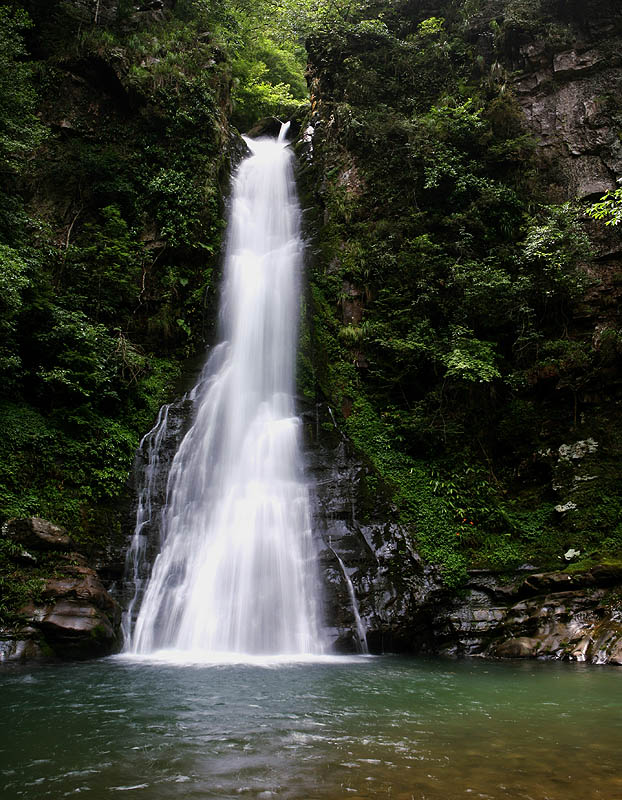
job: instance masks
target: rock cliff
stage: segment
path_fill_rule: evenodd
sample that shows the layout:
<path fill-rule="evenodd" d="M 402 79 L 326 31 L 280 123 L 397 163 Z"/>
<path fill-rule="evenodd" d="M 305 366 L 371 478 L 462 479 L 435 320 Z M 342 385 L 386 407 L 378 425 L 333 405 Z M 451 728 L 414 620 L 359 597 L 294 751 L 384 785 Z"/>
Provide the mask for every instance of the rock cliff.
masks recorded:
<path fill-rule="evenodd" d="M 618 664 L 622 660 L 619 467 L 622 456 L 620 344 L 621 236 L 581 217 L 580 207 L 614 186 L 622 175 L 622 22 L 615 2 L 540 0 L 396 3 L 381 19 L 360 19 L 309 39 L 312 112 L 302 134 L 300 182 L 311 245 L 308 329 L 303 332 L 301 389 L 308 469 L 314 488 L 314 526 L 330 641 L 340 650 L 393 651 L 569 659 Z M 158 76 L 167 45 L 145 35 L 172 3 L 146 3 L 119 23 L 117 2 L 96 4 L 102 29 L 115 21 L 116 44 L 97 27 L 80 45 L 57 34 L 65 14 L 74 32 L 94 12 L 93 4 L 77 2 L 30 7 L 36 25 L 28 45 L 48 70 L 39 112 L 49 131 L 36 169 L 19 190 L 47 225 L 56 255 L 49 285 L 76 291 L 104 210 L 117 206 L 129 220 L 123 243 L 141 289 L 126 310 L 137 348 L 118 335 L 111 347 L 127 385 L 151 378 L 139 348 L 181 348 L 188 330 L 202 328 L 212 287 L 196 237 L 217 243 L 221 209 L 216 199 L 240 142 L 228 134 L 229 84 L 221 53 L 202 32 L 194 32 L 190 74 Z M 119 601 L 126 609 L 136 587 L 121 577 L 133 522 L 120 532 L 118 509 L 107 506 L 82 532 L 99 539 L 92 561 L 61 530 L 39 519 L 10 521 L 3 534 L 12 567 L 28 589 L 17 618 L 1 633 L 3 659 L 106 655 L 119 646 Z M 34 387 L 42 374 L 57 392 L 74 392 L 50 313 L 40 338 L 24 349 Z M 183 403 L 172 405 L 157 474 L 148 488 L 154 521 L 164 502 L 167 468 L 188 420 Z M 157 548 L 158 522 L 145 525 L 130 552 L 134 582 L 144 576 Z M 137 484 L 145 488 L 153 462 L 148 435 L 137 458 Z M 108 216 L 100 246 L 116 269 L 118 242 L 106 238 L 122 218 Z M 82 384 L 76 386 L 103 396 L 102 419 L 119 419 L 119 399 Z M 71 465 L 41 493 L 71 494 Z M 161 391 L 152 393 L 131 415 L 147 420 Z M 45 370 L 35 357 L 41 340 L 53 352 Z M 124 444 L 115 480 L 128 463 L 129 440 L 113 428 Z M 135 29 L 145 40 L 138 51 L 125 36 Z M 584 232 L 591 241 L 591 254 L 572 236 Z M 102 304 L 94 323 L 111 311 Z M 111 482 L 97 462 L 104 487 Z M 579 212 L 564 206 L 579 199 Z"/>
<path fill-rule="evenodd" d="M 348 652 L 361 651 L 355 612 L 359 613 L 371 653 L 402 652 L 509 658 L 529 657 L 622 665 L 622 567 L 618 564 L 598 566 L 584 571 L 539 572 L 530 565 L 509 576 L 488 570 L 472 570 L 458 593 L 444 586 L 438 568 L 425 564 L 413 549 L 406 531 L 399 525 L 387 488 L 378 490 L 377 475 L 372 466 L 334 424 L 329 408 L 324 405 L 304 415 L 309 471 L 314 487 L 314 526 L 326 606 L 326 619 L 334 648 Z M 354 590 L 357 608 L 353 607 L 348 581 Z"/>
<path fill-rule="evenodd" d="M 578 269 L 587 279 L 559 319 L 553 303 L 544 301 L 538 348 L 579 348 L 592 353 L 581 362 L 538 360 L 524 372 L 524 383 L 486 395 L 455 388 L 437 378 L 447 361 L 431 366 L 425 349 L 439 346 L 443 315 L 455 324 L 472 326 L 490 340 L 501 333 L 467 308 L 454 318 L 436 299 L 451 284 L 448 305 L 462 302 L 451 272 L 440 266 L 440 251 L 475 274 L 480 244 L 493 241 L 494 211 L 513 190 L 540 206 L 590 201 L 616 186 L 622 172 L 619 122 L 622 105 L 622 21 L 613 3 L 506 2 L 406 3 L 375 25 L 366 20 L 309 42 L 312 113 L 300 144 L 300 184 L 309 211 L 311 359 L 322 402 L 316 422 L 307 421 L 311 471 L 317 487 L 316 512 L 329 609 L 340 645 L 357 647 L 348 583 L 354 588 L 371 649 L 422 651 L 463 655 L 554 658 L 620 663 L 619 494 L 621 377 L 618 356 L 608 352 L 607 331 L 619 329 L 621 235 L 579 216 L 576 223 L 591 239 L 591 253 L 582 252 Z M 496 164 L 494 174 L 507 182 L 492 207 L 485 206 L 473 229 L 468 217 L 481 201 L 474 188 L 469 206 L 451 186 L 462 179 L 459 158 L 474 158 L 464 127 L 455 140 L 439 123 L 439 106 L 456 107 L 469 91 L 492 124 L 487 151 L 505 148 L 493 138 L 501 134 L 530 144 L 518 154 L 520 178 Z M 482 457 L 503 511 L 495 523 L 489 509 L 476 511 L 465 475 Z M 448 507 L 447 541 L 434 551 L 446 561 L 439 568 L 423 564 L 416 552 L 428 546 L 429 526 L 440 530 Z M 443 453 L 444 464 L 421 484 L 408 476 Z M 482 247 L 488 266 L 508 256 L 506 241 Z M 457 562 L 465 565 L 461 588 L 447 586 L 447 570 Z M 517 434 L 504 441 L 503 405 L 507 403 Z M 372 433 L 356 415 L 371 405 L 377 414 Z M 451 428 L 469 407 L 474 413 L 453 439 Z M 587 559 L 563 572 L 565 551 Z M 528 404 L 540 422 L 537 430 L 520 414 Z M 429 444 L 421 431 L 437 425 L 442 433 Z M 518 338 L 504 357 L 520 363 Z M 470 453 L 459 466 L 446 449 Z M 551 542 L 548 551 L 533 555 L 537 540 Z M 419 513 L 426 501 L 439 510 L 437 516 Z M 436 324 L 434 345 L 420 333 Z M 444 505 L 436 500 L 438 485 L 448 493 Z M 491 557 L 507 564 L 496 570 L 485 563 Z M 518 264 L 525 256 L 518 246 L 510 257 Z M 517 245 L 526 232 L 519 224 L 513 234 Z M 452 145 L 453 167 L 446 165 L 448 140 Z M 390 284 L 396 270 L 402 277 L 402 286 Z M 519 533 L 516 520 L 534 520 Z M 420 143 L 430 125 L 436 137 Z M 401 366 L 393 373 L 386 363 L 393 358 Z M 485 544 L 463 548 L 478 536 Z M 573 550 L 580 539 L 587 552 Z"/>
<path fill-rule="evenodd" d="M 9 520 L 2 528 L 2 538 L 11 548 L 14 573 L 10 578 L 24 587 L 29 586 L 30 595 L 16 612 L 13 620 L 0 626 L 0 662 L 38 661 L 54 659 L 85 659 L 107 655 L 119 648 L 120 607 L 105 589 L 99 576 L 76 546 L 65 530 L 39 518 Z"/>
<path fill-rule="evenodd" d="M 541 12 L 543 32 L 552 24 L 558 27 L 557 33 L 548 36 L 533 34 L 528 41 L 518 44 L 506 55 L 511 85 L 525 116 L 527 128 L 535 135 L 542 164 L 552 178 L 551 193 L 565 199 L 599 196 L 615 186 L 617 179 L 622 173 L 622 147 L 617 130 L 616 115 L 620 100 L 622 67 L 620 54 L 622 43 L 622 22 L 611 3 L 587 3 L 580 9 L 561 9 L 555 4 L 544 4 Z"/>

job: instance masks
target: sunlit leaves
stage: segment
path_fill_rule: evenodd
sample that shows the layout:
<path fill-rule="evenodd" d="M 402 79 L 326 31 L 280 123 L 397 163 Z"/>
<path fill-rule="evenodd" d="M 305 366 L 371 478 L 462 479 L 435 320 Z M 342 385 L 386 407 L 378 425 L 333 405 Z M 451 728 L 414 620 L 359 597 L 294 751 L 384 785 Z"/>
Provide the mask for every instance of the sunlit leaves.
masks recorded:
<path fill-rule="evenodd" d="M 443 360 L 446 366 L 446 377 L 473 382 L 488 383 L 502 376 L 497 366 L 495 349 L 492 343 L 479 340 L 473 336 L 471 331 L 458 327 L 453 330 L 452 341 L 452 348 L 449 353 L 444 356 Z"/>
<path fill-rule="evenodd" d="M 612 226 L 618 226 L 622 220 L 622 187 L 613 191 L 608 192 L 597 202 L 591 205 L 586 211 L 589 216 L 596 220 L 601 220 L 605 222 L 605 225 Z"/>

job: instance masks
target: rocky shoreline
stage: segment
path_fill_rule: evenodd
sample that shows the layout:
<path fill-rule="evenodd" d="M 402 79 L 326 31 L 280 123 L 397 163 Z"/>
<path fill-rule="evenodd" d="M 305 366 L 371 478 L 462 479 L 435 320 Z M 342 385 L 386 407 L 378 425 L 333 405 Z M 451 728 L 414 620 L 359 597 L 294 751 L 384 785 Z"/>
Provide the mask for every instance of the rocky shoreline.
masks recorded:
<path fill-rule="evenodd" d="M 62 659 L 81 660 L 109 655 L 119 647 L 120 607 L 105 588 L 100 577 L 64 529 L 40 518 L 11 519 L 2 527 L 2 536 L 12 544 L 14 568 L 19 571 L 19 578 L 33 587 L 32 595 L 10 620 L 0 626 L 0 662 L 48 661 Z"/>
<path fill-rule="evenodd" d="M 313 522 L 326 601 L 326 613 L 334 646 L 341 651 L 356 651 L 356 625 L 344 572 L 353 586 L 371 653 L 396 652 L 423 653 L 458 657 L 531 658 L 622 665 L 622 564 L 600 564 L 584 570 L 542 570 L 529 564 L 509 575 L 488 570 L 470 570 L 466 584 L 455 590 L 443 585 L 441 574 L 433 565 L 424 564 L 412 547 L 406 532 L 396 523 L 389 496 L 376 495 L 370 505 L 366 492 L 367 478 L 374 470 L 336 426 L 328 432 L 330 416 L 323 405 L 304 415 L 309 467 L 316 488 Z"/>
<path fill-rule="evenodd" d="M 422 564 L 414 552 L 405 556 L 398 527 L 384 524 L 384 545 L 376 550 L 372 544 L 381 532 L 372 525 L 361 525 L 342 511 L 349 505 L 345 495 L 341 511 L 332 504 L 331 523 L 320 532 L 320 562 L 333 645 L 338 651 L 356 651 L 356 624 L 344 571 L 353 585 L 371 653 L 400 652 L 470 657 L 550 659 L 622 666 L 622 565 L 601 565 L 579 572 L 520 570 L 508 578 L 487 570 L 472 570 L 461 592 L 447 590 L 434 567 Z M 33 518 L 8 521 L 1 533 L 17 545 L 15 564 L 41 582 L 38 592 L 20 608 L 15 618 L 0 627 L 0 663 L 14 663 L 88 659 L 109 655 L 120 648 L 120 608 L 84 555 L 77 551 L 66 531 L 44 520 Z M 407 590 L 398 592 L 395 585 L 397 558 L 411 575 Z"/>
<path fill-rule="evenodd" d="M 465 595 L 433 614 L 431 625 L 435 651 L 451 655 L 477 655 L 504 658 L 534 658 L 606 664 L 622 665 L 622 566 L 599 565 L 582 572 L 521 572 L 505 580 L 488 571 L 471 572 Z"/>

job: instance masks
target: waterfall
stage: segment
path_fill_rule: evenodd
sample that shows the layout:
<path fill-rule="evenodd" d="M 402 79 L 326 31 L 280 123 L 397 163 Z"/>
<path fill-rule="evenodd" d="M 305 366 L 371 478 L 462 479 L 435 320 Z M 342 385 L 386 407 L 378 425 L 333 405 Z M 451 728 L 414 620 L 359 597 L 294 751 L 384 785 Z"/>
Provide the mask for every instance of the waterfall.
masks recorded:
<path fill-rule="evenodd" d="M 359 652 L 365 655 L 369 654 L 367 642 L 367 632 L 360 615 L 358 602 L 352 581 L 341 558 L 333 548 L 329 546 L 339 565 L 347 588 L 356 629 L 356 635 L 358 642 Z"/>
<path fill-rule="evenodd" d="M 319 598 L 310 524 L 309 492 L 303 474 L 299 441 L 301 424 L 295 413 L 293 401 L 302 244 L 290 149 L 284 143 L 285 128 L 277 139 L 246 140 L 252 155 L 241 163 L 234 181 L 226 252 L 220 322 L 223 341 L 213 352 L 193 393 L 194 420 L 172 461 L 162 522 L 162 545 L 151 572 L 134 625 L 128 618 L 127 651 L 149 654 L 159 649 L 247 654 L 316 654 L 323 650 L 318 619 Z"/>
<path fill-rule="evenodd" d="M 138 493 L 137 507 L 134 534 L 126 559 L 126 575 L 133 591 L 132 599 L 122 618 L 122 632 L 124 641 L 128 642 L 131 637 L 131 629 L 135 608 L 142 598 L 145 586 L 143 577 L 147 569 L 147 544 L 145 530 L 153 522 L 154 510 L 154 488 L 160 468 L 160 458 L 162 443 L 167 433 L 170 405 L 161 406 L 155 425 L 143 438 L 139 445 L 138 452 L 146 454 L 146 464 L 142 484 Z"/>

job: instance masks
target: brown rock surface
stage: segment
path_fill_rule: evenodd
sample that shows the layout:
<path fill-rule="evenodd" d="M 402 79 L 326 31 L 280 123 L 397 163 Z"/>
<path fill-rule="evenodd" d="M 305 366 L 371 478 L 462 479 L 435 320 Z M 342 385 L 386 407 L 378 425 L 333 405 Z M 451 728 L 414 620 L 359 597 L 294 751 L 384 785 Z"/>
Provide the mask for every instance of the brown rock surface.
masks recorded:
<path fill-rule="evenodd" d="M 537 654 L 540 644 L 539 640 L 535 638 L 523 637 L 509 639 L 498 645 L 494 649 L 494 654 L 499 657 L 508 658 L 518 658 L 533 657 Z"/>
<path fill-rule="evenodd" d="M 45 560 L 35 558 L 26 565 L 25 579 L 34 578 L 41 581 L 41 589 L 18 613 L 18 619 L 0 629 L 0 662 L 60 659 L 85 659 L 107 655 L 116 650 L 119 644 L 120 608 L 106 590 L 95 570 L 89 566 L 84 555 L 70 550 L 74 546 L 66 531 L 41 518 L 11 520 L 4 526 L 3 533 L 17 543 L 45 555 Z M 24 559 L 19 559 L 23 569 Z"/>
<path fill-rule="evenodd" d="M 482 655 L 506 658 L 546 658 L 602 664 L 622 664 L 622 571 L 619 567 L 604 565 L 573 574 L 561 572 L 538 573 L 503 581 L 492 573 L 474 573 L 468 583 L 465 596 L 437 609 L 430 623 L 434 633 L 432 651 L 456 655 Z"/>
<path fill-rule="evenodd" d="M 74 546 L 67 532 L 62 528 L 41 518 L 33 517 L 32 518 L 12 519 L 8 520 L 4 527 L 5 535 L 26 548 L 42 551 L 70 551 Z"/>

